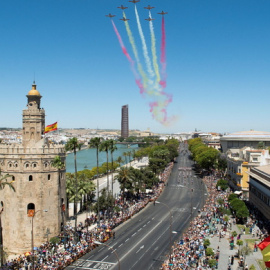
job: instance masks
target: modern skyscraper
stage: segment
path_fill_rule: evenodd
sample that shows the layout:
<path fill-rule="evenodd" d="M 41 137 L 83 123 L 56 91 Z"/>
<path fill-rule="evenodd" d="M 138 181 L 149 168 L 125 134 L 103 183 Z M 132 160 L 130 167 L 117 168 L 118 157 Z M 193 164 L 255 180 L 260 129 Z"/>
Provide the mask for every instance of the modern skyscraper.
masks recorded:
<path fill-rule="evenodd" d="M 121 126 L 121 137 L 126 138 L 130 137 L 129 136 L 129 124 L 128 109 L 128 105 L 124 105 L 123 107 L 122 105 L 122 109 Z"/>

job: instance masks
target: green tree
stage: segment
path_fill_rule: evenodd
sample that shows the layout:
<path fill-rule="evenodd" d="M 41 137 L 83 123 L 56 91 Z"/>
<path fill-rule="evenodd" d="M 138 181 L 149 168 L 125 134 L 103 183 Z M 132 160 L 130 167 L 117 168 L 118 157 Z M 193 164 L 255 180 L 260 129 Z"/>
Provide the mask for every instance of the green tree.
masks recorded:
<path fill-rule="evenodd" d="M 121 167 L 118 173 L 115 177 L 115 178 L 120 184 L 120 188 L 123 195 L 124 198 L 125 191 L 131 191 L 132 189 L 132 177 L 129 168 L 125 167 Z"/>
<path fill-rule="evenodd" d="M 113 197 L 113 174 L 115 169 L 114 166 L 114 161 L 113 154 L 117 149 L 116 143 L 115 141 L 111 139 L 112 140 L 108 140 L 110 141 L 110 146 L 109 148 L 111 156 L 112 172 L 112 174 L 111 191 Z"/>
<path fill-rule="evenodd" d="M 7 186 L 12 190 L 15 192 L 15 189 L 13 185 L 13 181 L 8 181 L 8 178 L 12 178 L 12 175 L 8 174 L 2 175 L 1 168 L 0 170 L 0 190 L 2 190 L 6 187 L 4 186 Z"/>
<path fill-rule="evenodd" d="M 99 203 L 99 153 L 101 145 L 102 139 L 101 137 L 94 137 L 96 138 L 92 138 L 89 143 L 89 148 L 94 148 L 96 149 L 96 153 L 97 169 L 97 209 L 98 221 L 98 225 L 100 222 Z"/>
<path fill-rule="evenodd" d="M 223 190 L 224 192 L 228 187 L 228 181 L 223 179 L 222 179 L 218 180 L 218 181 L 216 185 L 216 188 L 219 189 Z"/>
<path fill-rule="evenodd" d="M 108 168 L 109 164 L 109 153 L 111 145 L 110 141 L 109 140 L 105 140 L 104 142 L 103 140 L 100 146 L 100 150 L 99 148 L 100 151 L 105 151 L 106 153 L 106 167 L 107 183 L 107 196 L 109 193 L 109 166 Z"/>
<path fill-rule="evenodd" d="M 52 166 L 57 169 L 58 173 L 58 195 L 59 193 L 59 196 L 62 189 L 61 176 L 61 172 L 64 168 L 65 170 L 65 163 L 64 163 L 59 155 L 58 155 L 56 156 L 55 156 L 52 162 Z M 64 204 L 67 202 L 63 202 L 61 197 L 59 204 L 61 208 L 61 212 L 62 224 L 63 226 L 65 223 L 65 218 L 64 211 L 62 207 L 62 204 L 66 205 Z"/>
<path fill-rule="evenodd" d="M 75 175 L 75 191 L 74 202 L 75 220 L 75 231 L 77 228 L 77 199 L 78 189 L 77 172 L 77 149 L 78 151 L 81 149 L 82 145 L 82 143 L 79 143 L 77 138 L 73 137 L 74 138 L 69 139 L 66 144 L 65 147 L 66 151 L 72 151 L 74 155 L 74 159 Z"/>
<path fill-rule="evenodd" d="M 208 148 L 208 149 L 204 151 L 197 156 L 195 160 L 201 167 L 207 170 L 214 168 L 215 163 L 216 165 L 216 160 L 218 156 L 219 152 L 216 149 L 212 148 Z"/>

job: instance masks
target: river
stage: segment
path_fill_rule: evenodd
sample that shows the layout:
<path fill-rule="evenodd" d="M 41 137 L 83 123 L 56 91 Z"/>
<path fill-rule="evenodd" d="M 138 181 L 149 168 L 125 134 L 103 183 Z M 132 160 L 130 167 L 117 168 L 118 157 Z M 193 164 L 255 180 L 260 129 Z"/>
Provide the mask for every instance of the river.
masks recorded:
<path fill-rule="evenodd" d="M 94 148 L 88 148 L 77 152 L 77 170 L 80 171 L 85 169 L 89 169 L 90 170 L 97 165 L 96 156 L 96 149 Z M 123 144 L 117 144 L 117 150 L 114 151 L 113 156 L 114 162 L 120 156 L 122 157 L 123 161 L 125 161 L 125 157 L 123 155 L 124 152 L 129 152 L 129 151 L 133 152 L 133 150 L 138 150 L 138 145 L 131 145 L 129 148 L 127 145 Z M 75 154 L 71 153 L 67 155 L 66 160 L 66 172 L 74 173 L 75 169 L 74 168 L 74 155 Z M 106 163 L 106 152 L 99 152 L 99 166 L 101 166 L 105 161 Z M 109 151 L 109 162 L 111 162 L 111 155 Z M 128 162 L 129 158 L 130 157 L 126 157 Z"/>

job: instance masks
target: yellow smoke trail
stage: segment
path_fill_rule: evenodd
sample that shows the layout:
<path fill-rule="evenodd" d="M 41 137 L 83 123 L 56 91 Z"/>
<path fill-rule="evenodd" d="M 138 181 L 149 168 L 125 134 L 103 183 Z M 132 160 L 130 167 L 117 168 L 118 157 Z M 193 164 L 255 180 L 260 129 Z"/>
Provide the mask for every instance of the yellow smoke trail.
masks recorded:
<path fill-rule="evenodd" d="M 154 31 L 154 27 L 152 21 L 149 21 L 149 22 L 151 37 L 152 50 L 153 64 L 156 76 L 156 79 L 159 84 L 160 81 L 160 77 L 159 68 L 157 60 L 156 45 L 156 40 Z M 149 16 L 151 19 L 151 14 L 149 11 Z"/>
<path fill-rule="evenodd" d="M 132 47 L 133 53 L 137 63 L 138 71 L 142 78 L 144 88 L 146 89 L 147 88 L 148 78 L 144 71 L 139 58 L 138 53 L 135 42 L 133 35 L 129 26 L 129 25 L 128 21 L 125 21 L 125 25 L 126 29 L 129 39 L 130 43 Z M 123 17 L 126 18 L 125 12 L 123 12 Z"/>

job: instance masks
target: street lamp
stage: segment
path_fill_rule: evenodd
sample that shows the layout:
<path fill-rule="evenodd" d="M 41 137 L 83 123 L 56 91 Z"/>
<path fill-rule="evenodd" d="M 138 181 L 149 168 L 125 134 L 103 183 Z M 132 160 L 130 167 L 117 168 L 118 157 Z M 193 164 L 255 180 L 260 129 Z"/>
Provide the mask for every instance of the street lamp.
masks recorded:
<path fill-rule="evenodd" d="M 1 215 L 4 210 L 4 205 L 2 200 L 1 202 L 0 217 L 0 243 L 1 255 L 0 253 L 1 259 L 1 266 L 3 266 L 3 260 L 4 262 L 3 257 L 3 241 L 2 228 Z"/>
<path fill-rule="evenodd" d="M 170 232 L 169 230 L 170 236 L 170 251 L 169 260 L 169 264 L 171 264 L 172 246 L 172 214 L 170 209 L 168 205 L 162 202 L 156 201 L 157 204 L 162 204 L 167 207 L 170 213 Z"/>
<path fill-rule="evenodd" d="M 118 269 L 120 270 L 120 262 L 119 257 L 117 253 L 113 248 L 108 245 L 104 243 L 102 243 L 98 241 L 94 241 L 94 243 L 99 245 L 103 245 L 107 246 L 110 250 L 112 250 L 116 257 L 118 262 Z"/>
<path fill-rule="evenodd" d="M 33 226 L 34 220 L 34 218 L 37 213 L 41 211 L 46 212 L 48 212 L 48 210 L 41 210 L 35 211 L 34 209 L 31 211 L 29 210 L 28 216 L 32 218 L 32 224 L 31 239 L 31 246 L 33 262 L 33 270 L 35 267 L 34 252 L 34 235 L 33 231 L 34 225 Z"/>

